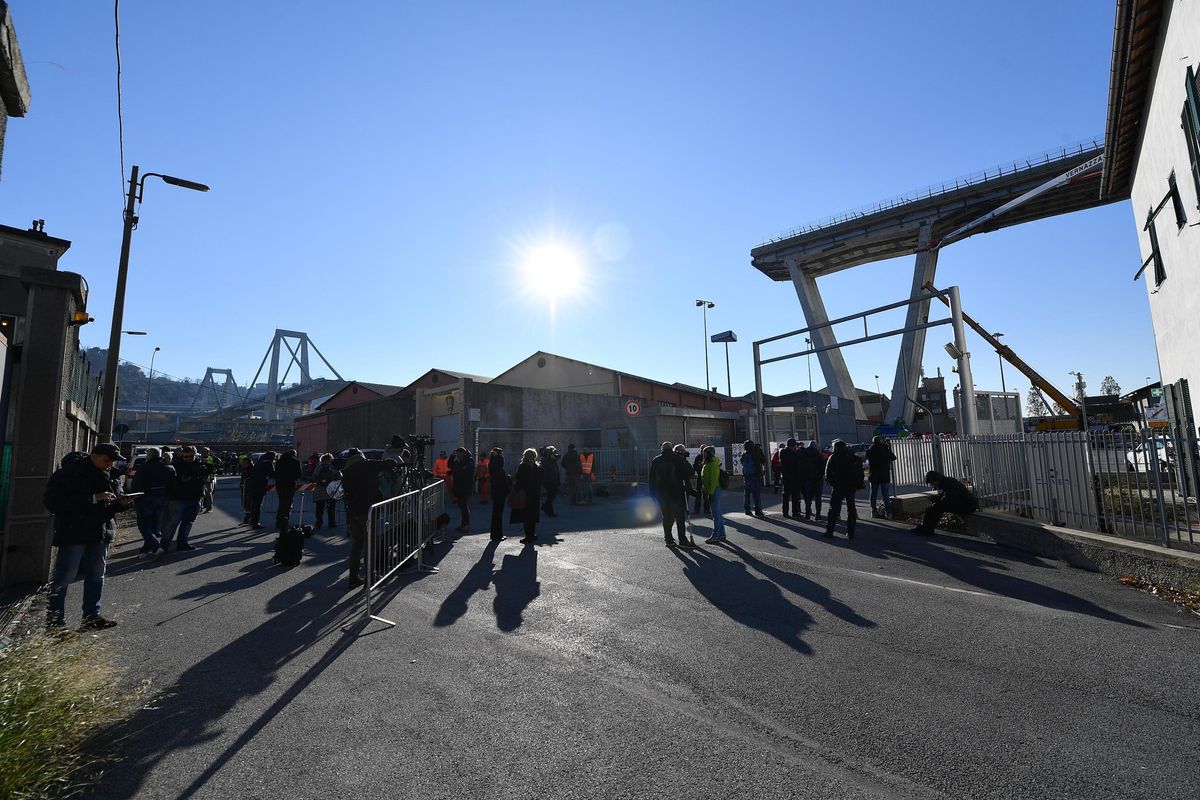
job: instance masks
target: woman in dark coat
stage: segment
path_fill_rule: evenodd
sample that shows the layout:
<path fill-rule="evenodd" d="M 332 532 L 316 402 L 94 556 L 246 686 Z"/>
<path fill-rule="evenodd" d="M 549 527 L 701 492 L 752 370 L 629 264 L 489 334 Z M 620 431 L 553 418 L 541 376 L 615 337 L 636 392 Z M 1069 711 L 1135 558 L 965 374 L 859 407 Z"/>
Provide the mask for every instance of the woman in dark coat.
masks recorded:
<path fill-rule="evenodd" d="M 521 540 L 522 543 L 536 543 L 535 527 L 540 518 L 539 502 L 544 478 L 543 470 L 538 464 L 536 450 L 529 448 L 524 451 L 521 463 L 515 475 L 513 489 L 523 489 L 526 498 L 524 508 L 511 510 L 510 522 L 522 522 L 525 535 Z"/>
<path fill-rule="evenodd" d="M 503 452 L 501 448 L 496 447 L 491 450 L 488 457 L 488 482 L 490 486 L 492 507 L 491 516 L 490 535 L 491 541 L 500 541 L 504 539 L 503 528 L 503 512 L 509 492 L 510 479 L 505 470 Z"/>

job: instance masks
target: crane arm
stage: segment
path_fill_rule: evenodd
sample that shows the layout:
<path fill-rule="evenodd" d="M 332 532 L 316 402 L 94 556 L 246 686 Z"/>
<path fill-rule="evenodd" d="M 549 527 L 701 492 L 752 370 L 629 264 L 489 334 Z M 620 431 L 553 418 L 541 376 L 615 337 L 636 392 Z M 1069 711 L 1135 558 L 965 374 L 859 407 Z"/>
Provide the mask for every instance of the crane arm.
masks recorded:
<path fill-rule="evenodd" d="M 1035 370 L 1016 355 L 1008 346 L 1003 344 L 978 323 L 964 312 L 962 316 L 964 322 L 968 325 L 996 350 L 998 354 L 1029 379 L 1033 385 L 1049 396 L 1052 400 L 1069 414 L 1078 418 L 1081 411 L 1075 401 L 1069 398 L 1050 383 Z M 930 283 L 926 283 L 924 289 L 933 292 L 939 291 Z M 938 295 L 938 299 L 948 306 L 950 301 L 943 295 Z"/>

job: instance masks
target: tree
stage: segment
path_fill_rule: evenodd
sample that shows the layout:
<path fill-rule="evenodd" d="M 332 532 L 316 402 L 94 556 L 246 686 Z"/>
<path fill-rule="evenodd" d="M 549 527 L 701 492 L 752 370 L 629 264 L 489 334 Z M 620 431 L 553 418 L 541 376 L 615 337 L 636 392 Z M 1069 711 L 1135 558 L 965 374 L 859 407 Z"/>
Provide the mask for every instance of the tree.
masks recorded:
<path fill-rule="evenodd" d="M 1119 396 L 1121 391 L 1119 385 L 1111 375 L 1107 375 L 1102 381 L 1100 385 L 1100 389 L 1101 395 L 1108 396 Z"/>
<path fill-rule="evenodd" d="M 1051 412 L 1044 399 L 1035 387 L 1031 386 L 1026 399 L 1026 410 L 1030 416 L 1050 416 Z"/>

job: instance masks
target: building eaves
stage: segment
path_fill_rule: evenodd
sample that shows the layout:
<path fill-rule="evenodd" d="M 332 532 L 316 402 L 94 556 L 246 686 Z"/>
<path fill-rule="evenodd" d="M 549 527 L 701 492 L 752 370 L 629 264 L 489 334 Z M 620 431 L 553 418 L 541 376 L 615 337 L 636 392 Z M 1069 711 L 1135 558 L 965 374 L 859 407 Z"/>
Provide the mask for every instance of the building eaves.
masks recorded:
<path fill-rule="evenodd" d="M 1153 87 L 1155 63 L 1163 30 L 1163 0 L 1117 0 L 1115 17 L 1108 106 L 1105 137 L 1105 161 L 1101 178 L 1101 197 L 1110 200 L 1126 199 L 1130 196 L 1142 126 Z"/>

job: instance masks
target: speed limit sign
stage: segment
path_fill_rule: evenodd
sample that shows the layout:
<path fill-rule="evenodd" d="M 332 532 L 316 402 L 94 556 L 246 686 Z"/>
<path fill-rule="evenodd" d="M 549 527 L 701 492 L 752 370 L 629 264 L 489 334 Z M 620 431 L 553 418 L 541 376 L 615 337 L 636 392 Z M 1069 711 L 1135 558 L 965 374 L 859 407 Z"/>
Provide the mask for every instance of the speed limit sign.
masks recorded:
<path fill-rule="evenodd" d="M 641 410 L 640 402 L 634 399 L 631 399 L 626 401 L 624 408 L 626 415 L 630 417 L 635 417 L 639 415 Z"/>

